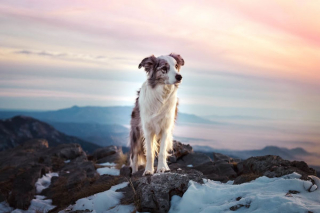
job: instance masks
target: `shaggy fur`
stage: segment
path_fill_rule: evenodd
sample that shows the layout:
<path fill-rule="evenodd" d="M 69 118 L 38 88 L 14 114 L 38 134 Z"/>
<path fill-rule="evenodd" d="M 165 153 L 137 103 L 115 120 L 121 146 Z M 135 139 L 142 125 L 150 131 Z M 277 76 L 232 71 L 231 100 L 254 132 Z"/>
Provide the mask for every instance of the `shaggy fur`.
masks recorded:
<path fill-rule="evenodd" d="M 158 161 L 157 172 L 162 173 L 168 170 L 170 170 L 167 164 L 168 151 L 172 150 L 172 132 L 177 113 L 178 100 L 176 94 L 178 86 L 181 82 L 180 68 L 184 65 L 184 61 L 180 55 L 175 54 L 171 54 L 167 56 L 161 56 L 157 58 L 153 55 L 142 60 L 139 65 L 139 69 L 143 67 L 147 73 L 147 79 L 143 84 L 141 88 L 138 92 L 134 108 L 131 115 L 131 122 L 130 141 L 131 153 L 130 158 L 132 170 L 133 173 L 138 171 L 138 166 L 146 163 L 145 171 L 143 175 L 152 175 L 154 172 L 154 158 L 157 153 L 158 157 Z"/>

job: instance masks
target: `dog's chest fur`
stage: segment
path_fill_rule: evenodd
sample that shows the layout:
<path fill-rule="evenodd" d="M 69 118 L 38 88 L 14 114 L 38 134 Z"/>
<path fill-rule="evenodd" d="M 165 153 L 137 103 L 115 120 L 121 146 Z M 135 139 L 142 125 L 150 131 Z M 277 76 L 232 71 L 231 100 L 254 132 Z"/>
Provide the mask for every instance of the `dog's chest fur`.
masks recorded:
<path fill-rule="evenodd" d="M 177 101 L 176 91 L 178 91 L 174 85 L 158 85 L 154 88 L 150 87 L 146 81 L 142 86 L 139 98 L 139 103 L 141 120 L 144 127 L 158 135 L 165 126 L 168 127 L 172 126 L 174 123 L 175 109 Z"/>

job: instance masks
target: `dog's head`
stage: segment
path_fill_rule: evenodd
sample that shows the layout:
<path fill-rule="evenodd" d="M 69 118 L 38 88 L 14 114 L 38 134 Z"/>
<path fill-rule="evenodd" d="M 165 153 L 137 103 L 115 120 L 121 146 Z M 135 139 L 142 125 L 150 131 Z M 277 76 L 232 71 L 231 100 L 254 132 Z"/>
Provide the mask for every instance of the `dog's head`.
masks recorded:
<path fill-rule="evenodd" d="M 182 77 L 180 73 L 181 66 L 185 65 L 184 64 L 184 60 L 181 56 L 177 54 L 172 53 L 169 55 L 156 57 L 153 55 L 142 60 L 140 64 L 139 65 L 139 69 L 143 66 L 148 75 L 148 81 L 151 87 L 153 88 L 158 84 L 168 84 L 172 85 L 173 84 L 177 86 L 181 83 Z"/>

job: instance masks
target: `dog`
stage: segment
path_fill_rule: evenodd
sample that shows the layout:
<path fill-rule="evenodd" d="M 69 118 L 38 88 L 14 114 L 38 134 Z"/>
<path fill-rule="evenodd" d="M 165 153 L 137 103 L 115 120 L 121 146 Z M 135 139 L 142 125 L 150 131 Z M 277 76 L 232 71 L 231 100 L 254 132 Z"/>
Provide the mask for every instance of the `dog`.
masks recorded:
<path fill-rule="evenodd" d="M 157 173 L 163 173 L 170 170 L 167 164 L 167 160 L 168 152 L 172 150 L 172 133 L 177 114 L 178 101 L 177 96 L 177 89 L 182 80 L 182 76 L 180 73 L 181 66 L 184 66 L 184 59 L 178 54 L 171 53 L 170 55 L 156 57 L 153 55 L 142 60 L 138 67 L 139 69 L 143 67 L 147 74 L 147 79 L 143 84 L 141 88 L 137 93 L 138 96 L 135 103 L 131 116 L 131 126 L 129 140 L 130 148 L 130 165 L 133 174 L 138 171 L 138 166 L 146 164 L 143 175 L 154 175 L 154 159 L 157 154 L 158 160 Z"/>

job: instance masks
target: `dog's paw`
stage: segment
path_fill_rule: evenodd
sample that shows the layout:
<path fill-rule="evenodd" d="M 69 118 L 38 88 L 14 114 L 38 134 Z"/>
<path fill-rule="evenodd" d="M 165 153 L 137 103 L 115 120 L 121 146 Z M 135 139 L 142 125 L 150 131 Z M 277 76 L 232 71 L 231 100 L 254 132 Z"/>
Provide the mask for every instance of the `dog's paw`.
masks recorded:
<path fill-rule="evenodd" d="M 157 173 L 163 173 L 169 170 L 164 167 L 158 167 L 157 169 Z"/>
<path fill-rule="evenodd" d="M 143 174 L 143 176 L 152 175 L 154 174 L 154 171 L 152 170 L 148 170 L 146 169 Z"/>
<path fill-rule="evenodd" d="M 170 171 L 170 169 L 168 165 L 167 164 L 165 165 L 166 171 Z"/>

